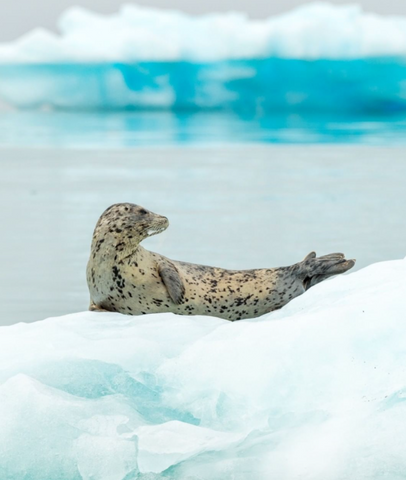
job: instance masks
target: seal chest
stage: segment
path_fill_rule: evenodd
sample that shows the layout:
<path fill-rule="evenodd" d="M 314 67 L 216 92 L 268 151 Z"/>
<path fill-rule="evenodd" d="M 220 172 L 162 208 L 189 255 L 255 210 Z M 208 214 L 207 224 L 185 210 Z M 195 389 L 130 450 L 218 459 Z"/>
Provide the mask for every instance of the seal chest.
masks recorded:
<path fill-rule="evenodd" d="M 235 271 L 171 260 L 161 255 L 144 249 L 140 244 L 145 238 L 160 233 L 169 226 L 168 219 L 135 204 L 123 203 L 112 205 L 102 214 L 95 227 L 87 270 L 87 280 L 91 298 L 90 310 L 119 312 L 125 314 L 136 315 L 165 312 L 187 315 L 209 315 L 231 320 L 257 317 L 283 306 L 312 286 L 332 276 L 349 270 L 354 264 L 355 260 L 346 260 L 343 254 L 336 253 L 319 257 L 313 252 L 306 256 L 304 260 L 291 266 L 274 268 Z"/>

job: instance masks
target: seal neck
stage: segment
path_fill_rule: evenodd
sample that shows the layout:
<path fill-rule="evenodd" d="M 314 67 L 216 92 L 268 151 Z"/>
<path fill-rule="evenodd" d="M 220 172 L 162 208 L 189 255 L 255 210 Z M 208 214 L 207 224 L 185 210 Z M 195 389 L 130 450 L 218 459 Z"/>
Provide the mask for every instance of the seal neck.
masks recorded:
<path fill-rule="evenodd" d="M 122 262 L 127 258 L 134 256 L 141 247 L 136 239 L 127 240 L 123 242 L 113 237 L 107 237 L 99 239 L 94 239 L 92 246 L 92 252 L 93 259 L 99 258 L 103 262 L 107 261 Z"/>

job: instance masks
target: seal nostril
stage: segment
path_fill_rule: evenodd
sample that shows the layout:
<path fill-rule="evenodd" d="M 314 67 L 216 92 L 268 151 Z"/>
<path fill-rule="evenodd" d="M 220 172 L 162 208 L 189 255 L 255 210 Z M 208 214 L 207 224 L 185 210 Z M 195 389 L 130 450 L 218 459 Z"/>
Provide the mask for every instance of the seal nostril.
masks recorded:
<path fill-rule="evenodd" d="M 145 209 L 142 209 L 138 212 L 144 215 L 148 213 L 147 212 Z"/>

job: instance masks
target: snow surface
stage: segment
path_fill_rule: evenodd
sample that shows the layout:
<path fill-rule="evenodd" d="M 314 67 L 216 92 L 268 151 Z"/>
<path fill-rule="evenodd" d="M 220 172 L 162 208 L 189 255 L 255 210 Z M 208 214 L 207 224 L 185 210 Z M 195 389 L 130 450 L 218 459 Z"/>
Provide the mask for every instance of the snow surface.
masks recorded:
<path fill-rule="evenodd" d="M 171 61 L 190 60 L 199 62 L 238 59 L 273 57 L 304 59 L 333 58 L 360 58 L 368 56 L 397 56 L 406 54 L 406 17 L 396 16 L 383 16 L 364 12 L 359 5 L 335 5 L 320 2 L 303 6 L 284 14 L 261 20 L 251 20 L 242 12 L 216 13 L 199 16 L 191 16 L 178 11 L 157 9 L 128 4 L 121 7 L 117 14 L 103 15 L 78 7 L 70 8 L 63 13 L 58 22 L 59 35 L 38 27 L 13 42 L 0 44 L 0 62 L 7 63 L 97 62 Z"/>
<path fill-rule="evenodd" d="M 209 317 L 185 317 L 168 314 L 132 317 L 116 314 L 84 312 L 30 324 L 21 324 L 0 328 L 0 478 L 11 480 L 77 479 L 96 480 L 164 479 L 213 480 L 235 479 L 280 480 L 403 479 L 406 471 L 406 260 L 375 264 L 360 271 L 319 284 L 281 310 L 257 319 L 232 323 Z"/>

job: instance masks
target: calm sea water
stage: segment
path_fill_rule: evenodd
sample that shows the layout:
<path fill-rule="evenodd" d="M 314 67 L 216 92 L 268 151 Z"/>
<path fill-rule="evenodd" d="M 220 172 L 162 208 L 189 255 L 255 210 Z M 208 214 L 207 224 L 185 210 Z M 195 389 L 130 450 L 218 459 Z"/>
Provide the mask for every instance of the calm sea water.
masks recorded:
<path fill-rule="evenodd" d="M 289 114 L 283 113 L 272 115 L 239 114 L 230 112 L 198 112 L 144 111 L 78 112 L 64 111 L 47 112 L 27 111 L 5 111 L 0 114 L 0 146 L 19 147 L 100 148 L 104 149 L 178 145 L 214 145 L 218 146 L 253 143 L 300 144 L 317 144 L 321 143 L 377 145 L 406 145 L 406 113 L 399 113 L 388 116 L 378 115 L 332 114 Z"/>
<path fill-rule="evenodd" d="M 0 115 L 0 211 L 2 226 L 0 245 L 1 276 L 0 280 L 1 324 L 35 320 L 87 309 L 88 299 L 85 272 L 92 232 L 99 215 L 110 204 L 123 201 L 138 203 L 169 218 L 171 225 L 166 232 L 147 241 L 145 246 L 172 258 L 235 269 L 279 266 L 295 263 L 313 249 L 320 254 L 338 251 L 357 259 L 357 268 L 379 261 L 404 257 L 406 253 L 405 241 L 406 169 L 405 122 L 400 118 L 327 121 L 319 117 L 249 119 L 213 114 L 175 116 L 169 113 L 48 114 L 6 112 Z"/>

